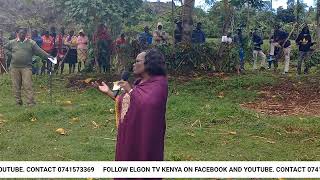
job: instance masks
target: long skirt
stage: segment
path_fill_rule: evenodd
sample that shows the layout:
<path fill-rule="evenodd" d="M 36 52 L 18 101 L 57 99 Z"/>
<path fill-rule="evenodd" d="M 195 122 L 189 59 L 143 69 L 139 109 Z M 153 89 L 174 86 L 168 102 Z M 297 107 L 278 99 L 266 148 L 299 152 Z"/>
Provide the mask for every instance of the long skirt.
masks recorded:
<path fill-rule="evenodd" d="M 85 63 L 86 62 L 88 57 L 88 52 L 87 54 L 88 50 L 86 49 L 77 49 L 77 57 L 79 62 L 84 62 Z"/>
<path fill-rule="evenodd" d="M 77 62 L 77 50 L 75 49 L 70 49 L 67 55 L 66 56 L 65 62 L 69 64 L 76 64 Z"/>

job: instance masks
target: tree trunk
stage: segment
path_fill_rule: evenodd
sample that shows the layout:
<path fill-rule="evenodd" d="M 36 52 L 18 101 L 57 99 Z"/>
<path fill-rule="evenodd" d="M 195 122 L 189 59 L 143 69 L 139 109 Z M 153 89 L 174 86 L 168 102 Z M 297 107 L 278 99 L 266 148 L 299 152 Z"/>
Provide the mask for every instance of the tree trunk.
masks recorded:
<path fill-rule="evenodd" d="M 227 35 L 231 21 L 230 22 L 231 16 L 231 11 L 228 0 L 224 0 L 224 19 L 222 33 L 223 35 Z"/>
<path fill-rule="evenodd" d="M 299 7 L 300 3 L 299 0 L 297 0 L 296 9 L 296 14 L 297 12 L 296 17 L 297 26 L 299 29 L 300 17 L 299 18 L 300 13 L 299 15 L 300 11 L 299 13 L 300 9 Z"/>
<path fill-rule="evenodd" d="M 182 19 L 183 27 L 183 34 L 182 38 L 183 42 L 190 43 L 191 43 L 191 38 L 193 27 L 193 17 L 192 19 L 193 10 L 195 2 L 195 0 L 184 0 L 183 13 Z"/>
<path fill-rule="evenodd" d="M 247 22 L 246 26 L 247 32 L 248 34 L 250 30 L 250 5 L 249 0 L 246 5 L 247 5 L 247 21 L 246 24 Z"/>
<path fill-rule="evenodd" d="M 229 0 L 223 0 L 224 12 L 224 20 L 222 30 L 222 35 L 227 35 L 230 27 L 231 26 L 231 22 L 233 17 L 232 16 L 232 7 L 230 7 Z M 218 52 L 218 57 L 214 62 L 215 66 L 215 70 L 219 72 L 222 71 L 222 62 L 225 60 L 226 56 L 226 52 L 225 54 L 226 49 L 226 45 L 225 47 L 223 43 L 221 43 Z"/>
<path fill-rule="evenodd" d="M 316 17 L 317 29 L 317 41 L 318 43 L 320 39 L 320 0 L 317 0 L 317 13 Z M 320 46 L 319 42 L 317 45 L 319 47 Z"/>

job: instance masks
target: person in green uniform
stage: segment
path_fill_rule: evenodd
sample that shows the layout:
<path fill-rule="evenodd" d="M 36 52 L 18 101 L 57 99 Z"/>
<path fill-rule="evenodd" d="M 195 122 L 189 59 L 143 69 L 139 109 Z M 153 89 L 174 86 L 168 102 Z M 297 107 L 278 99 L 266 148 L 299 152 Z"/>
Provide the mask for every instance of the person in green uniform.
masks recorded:
<path fill-rule="evenodd" d="M 21 96 L 21 91 L 22 87 L 25 89 L 27 98 L 27 106 L 31 106 L 35 105 L 34 94 L 32 87 L 32 57 L 35 55 L 39 56 L 43 58 L 47 58 L 52 57 L 38 46 L 35 41 L 26 38 L 27 30 L 23 28 L 19 30 L 17 39 L 12 40 L 7 43 L 4 47 L 6 49 L 11 53 L 12 57 L 10 67 L 11 67 L 10 71 L 13 87 L 13 89 L 17 105 L 21 105 L 23 104 Z"/>

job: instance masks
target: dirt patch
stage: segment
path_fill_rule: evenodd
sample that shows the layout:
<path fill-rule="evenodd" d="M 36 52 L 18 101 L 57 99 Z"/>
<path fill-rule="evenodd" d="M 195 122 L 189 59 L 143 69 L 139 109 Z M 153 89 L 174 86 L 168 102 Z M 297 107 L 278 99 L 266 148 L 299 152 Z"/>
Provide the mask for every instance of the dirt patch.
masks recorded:
<path fill-rule="evenodd" d="M 320 116 L 320 78 L 316 77 L 309 77 L 299 80 L 293 80 L 286 78 L 281 79 L 279 84 L 272 86 L 263 87 L 258 93 L 259 97 L 257 101 L 244 104 L 241 104 L 241 106 L 247 108 L 252 109 L 261 113 L 270 115 L 285 116 L 293 115 L 295 116 L 299 115 L 314 116 Z"/>

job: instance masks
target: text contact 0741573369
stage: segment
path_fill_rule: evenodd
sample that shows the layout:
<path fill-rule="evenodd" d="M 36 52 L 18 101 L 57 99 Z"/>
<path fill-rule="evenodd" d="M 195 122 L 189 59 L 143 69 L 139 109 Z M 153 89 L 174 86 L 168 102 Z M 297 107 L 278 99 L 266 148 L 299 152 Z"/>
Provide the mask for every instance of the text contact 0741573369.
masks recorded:
<path fill-rule="evenodd" d="M 94 172 L 95 170 L 95 168 L 93 167 L 58 167 L 58 172 Z"/>

